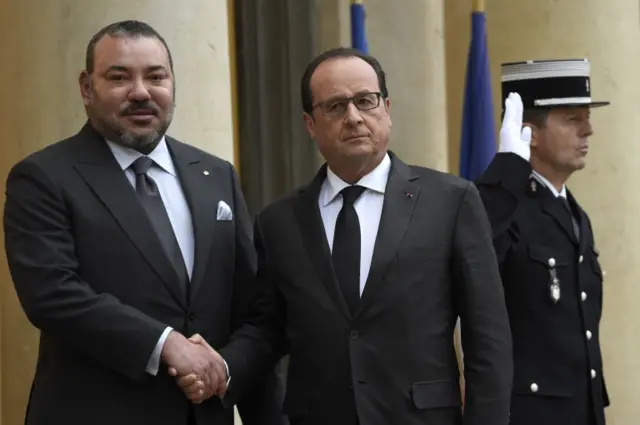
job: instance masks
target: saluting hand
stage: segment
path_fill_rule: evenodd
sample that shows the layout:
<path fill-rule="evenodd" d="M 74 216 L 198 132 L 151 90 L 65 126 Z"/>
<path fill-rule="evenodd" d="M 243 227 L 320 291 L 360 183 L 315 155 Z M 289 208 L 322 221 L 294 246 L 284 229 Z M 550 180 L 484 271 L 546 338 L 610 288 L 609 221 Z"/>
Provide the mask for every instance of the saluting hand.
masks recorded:
<path fill-rule="evenodd" d="M 500 143 L 499 152 L 508 152 L 516 154 L 529 162 L 530 156 L 531 127 L 522 127 L 523 123 L 523 105 L 521 97 L 518 93 L 510 93 L 508 97 L 505 101 L 505 111 L 500 134 Z"/>

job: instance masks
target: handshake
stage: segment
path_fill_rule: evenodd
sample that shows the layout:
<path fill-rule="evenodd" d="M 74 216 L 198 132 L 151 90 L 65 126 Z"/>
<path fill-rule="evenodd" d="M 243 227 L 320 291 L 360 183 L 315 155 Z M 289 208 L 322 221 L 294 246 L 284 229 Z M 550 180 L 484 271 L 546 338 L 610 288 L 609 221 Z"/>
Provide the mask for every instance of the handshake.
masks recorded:
<path fill-rule="evenodd" d="M 215 395 L 222 398 L 227 391 L 228 377 L 227 366 L 222 358 L 198 333 L 188 339 L 178 332 L 171 331 L 166 340 L 162 352 L 162 361 L 169 366 L 169 374 L 175 377 L 179 386 L 191 402 L 198 404 Z"/>

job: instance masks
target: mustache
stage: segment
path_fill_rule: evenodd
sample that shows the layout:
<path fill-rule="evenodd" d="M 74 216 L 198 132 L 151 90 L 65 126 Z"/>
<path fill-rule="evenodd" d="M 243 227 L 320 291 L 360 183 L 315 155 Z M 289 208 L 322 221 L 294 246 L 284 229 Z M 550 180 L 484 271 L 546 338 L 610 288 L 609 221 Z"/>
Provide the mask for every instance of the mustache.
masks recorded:
<path fill-rule="evenodd" d="M 131 115 L 140 112 L 152 113 L 154 115 L 158 115 L 158 110 L 156 106 L 149 102 L 143 102 L 141 103 L 136 103 L 130 104 L 121 110 L 121 115 Z"/>

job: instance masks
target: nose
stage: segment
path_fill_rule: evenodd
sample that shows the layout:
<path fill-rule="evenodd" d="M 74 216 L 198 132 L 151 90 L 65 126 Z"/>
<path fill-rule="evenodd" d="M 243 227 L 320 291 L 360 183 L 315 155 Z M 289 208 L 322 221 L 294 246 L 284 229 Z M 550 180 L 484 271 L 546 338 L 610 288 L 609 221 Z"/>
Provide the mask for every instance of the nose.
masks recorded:
<path fill-rule="evenodd" d="M 585 124 L 583 132 L 583 136 L 586 137 L 590 137 L 594 132 L 591 123 L 590 119 L 585 120 Z"/>
<path fill-rule="evenodd" d="M 357 107 L 351 101 L 347 106 L 345 114 L 345 118 L 346 122 L 350 125 L 355 126 L 362 123 L 363 119 L 361 114 Z"/>
<path fill-rule="evenodd" d="M 150 99 L 150 95 L 148 90 L 143 80 L 140 78 L 135 80 L 128 97 L 130 101 L 142 102 Z"/>

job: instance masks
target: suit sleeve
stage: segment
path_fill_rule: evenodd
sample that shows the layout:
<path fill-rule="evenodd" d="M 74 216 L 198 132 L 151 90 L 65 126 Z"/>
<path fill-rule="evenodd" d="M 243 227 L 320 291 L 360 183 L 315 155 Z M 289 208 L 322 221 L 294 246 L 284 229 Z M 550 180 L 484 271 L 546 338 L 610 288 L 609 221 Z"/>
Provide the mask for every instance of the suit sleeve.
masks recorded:
<path fill-rule="evenodd" d="M 256 219 L 254 238 L 258 259 L 258 268 L 256 280 L 259 294 L 255 303 L 253 303 L 243 323 L 233 334 L 230 343 L 219 351 L 221 355 L 228 363 L 232 379 L 228 390 L 224 398 L 225 407 L 233 405 L 253 387 L 256 381 L 262 379 L 267 371 L 272 370 L 276 363 L 284 354 L 284 307 L 271 276 L 260 227 Z"/>
<path fill-rule="evenodd" d="M 255 308 L 259 293 L 259 285 L 256 278 L 257 258 L 253 243 L 250 217 L 241 190 L 237 174 L 233 166 L 229 164 L 231 171 L 234 188 L 234 198 L 236 221 L 236 263 L 234 273 L 234 284 L 232 308 L 232 322 L 234 330 L 239 330 L 251 335 L 256 329 L 241 329 L 251 310 Z M 269 368 L 269 362 L 264 362 L 265 372 L 258 370 L 254 377 L 249 376 L 250 381 L 244 379 L 247 383 L 246 394 L 238 399 L 237 404 L 238 411 L 244 425 L 286 425 L 286 419 L 279 411 L 284 398 L 284 389 L 277 369 L 273 367 Z M 231 365 L 229 369 L 233 384 L 230 388 L 229 396 L 233 398 L 233 387 L 237 381 L 243 382 L 242 373 L 231 359 Z M 275 365 L 275 357 L 270 366 Z"/>
<path fill-rule="evenodd" d="M 478 180 L 476 184 L 488 216 L 492 231 L 494 248 L 499 262 L 501 265 L 511 248 L 519 242 L 519 230 L 515 224 L 513 218 L 519 204 L 527 189 L 532 169 L 530 163 L 514 153 L 498 153 L 485 172 Z"/>
<path fill-rule="evenodd" d="M 76 251 L 71 217 L 61 192 L 37 165 L 24 160 L 12 168 L 7 179 L 4 215 L 5 248 L 10 271 L 20 303 L 31 323 L 43 332 L 55 336 L 72 348 L 109 368 L 133 379 L 142 379 L 147 376 L 145 369 L 154 348 L 165 329 L 166 325 L 121 302 L 109 293 L 97 293 L 80 276 L 81 267 Z"/>
<path fill-rule="evenodd" d="M 473 184 L 469 184 L 461 200 L 455 223 L 453 264 L 455 291 L 455 303 L 460 317 L 466 391 L 463 425 L 507 425 L 509 419 L 510 397 L 513 374 L 512 345 L 511 334 L 502 285 L 495 254 L 493 249 L 490 226 L 477 190 Z"/>

